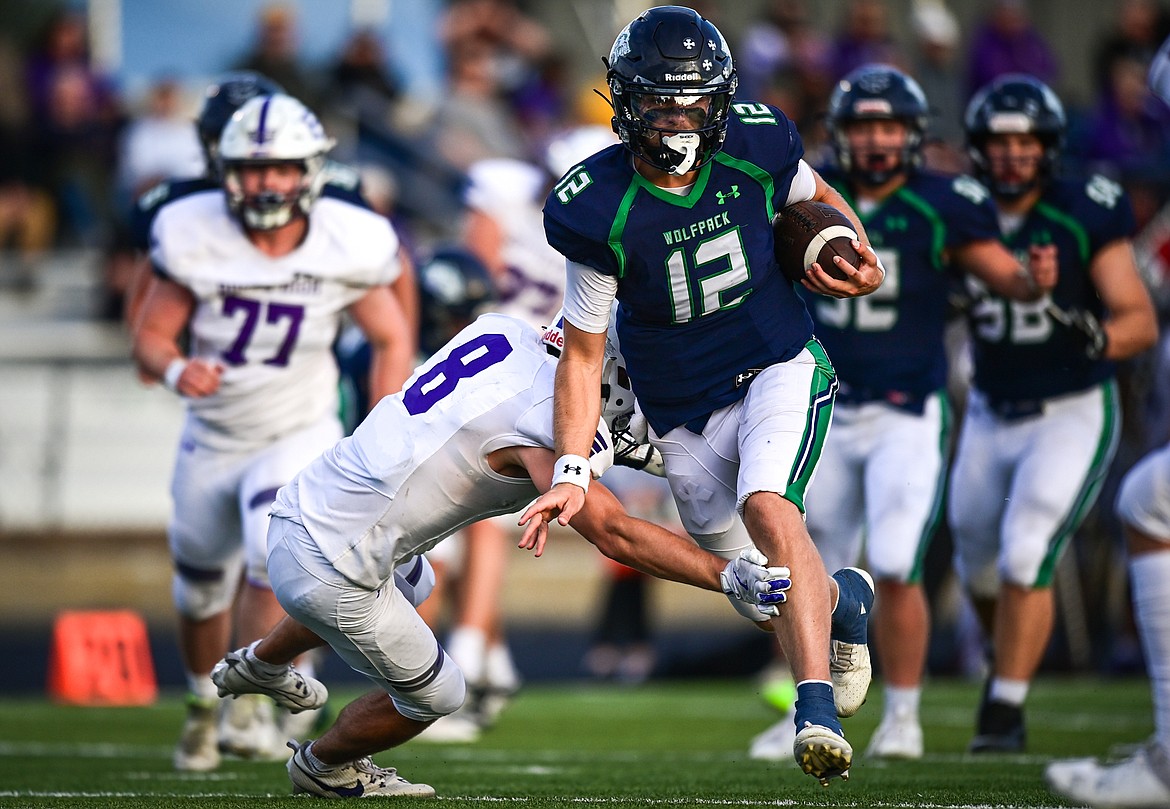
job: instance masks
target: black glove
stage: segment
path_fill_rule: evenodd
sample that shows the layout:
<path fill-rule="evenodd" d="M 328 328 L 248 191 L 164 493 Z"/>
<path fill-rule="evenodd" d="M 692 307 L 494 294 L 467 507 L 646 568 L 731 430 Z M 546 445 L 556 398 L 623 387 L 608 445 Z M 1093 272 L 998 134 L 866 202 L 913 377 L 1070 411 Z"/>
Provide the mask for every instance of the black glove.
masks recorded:
<path fill-rule="evenodd" d="M 1087 357 L 1093 360 L 1100 359 L 1104 354 L 1108 344 L 1108 338 L 1101 323 L 1093 313 L 1087 310 L 1079 309 L 1064 309 L 1050 303 L 1047 310 L 1055 320 L 1068 328 L 1072 333 L 1074 337 L 1082 346 Z"/>

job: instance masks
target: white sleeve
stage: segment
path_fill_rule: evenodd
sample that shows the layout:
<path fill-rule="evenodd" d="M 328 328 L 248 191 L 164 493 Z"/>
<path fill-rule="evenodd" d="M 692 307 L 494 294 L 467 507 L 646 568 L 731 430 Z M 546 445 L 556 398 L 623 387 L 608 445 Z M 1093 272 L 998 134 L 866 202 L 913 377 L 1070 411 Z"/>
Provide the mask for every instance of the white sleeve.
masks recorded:
<path fill-rule="evenodd" d="M 811 167 L 802 158 L 799 162 L 797 172 L 790 186 L 788 195 L 785 205 L 791 205 L 795 203 L 812 199 L 816 189 L 816 184 Z"/>
<path fill-rule="evenodd" d="M 566 287 L 564 295 L 563 312 L 567 321 L 582 331 L 595 334 L 606 332 L 609 325 L 612 307 L 617 291 L 617 278 L 600 272 L 586 265 L 566 260 Z"/>

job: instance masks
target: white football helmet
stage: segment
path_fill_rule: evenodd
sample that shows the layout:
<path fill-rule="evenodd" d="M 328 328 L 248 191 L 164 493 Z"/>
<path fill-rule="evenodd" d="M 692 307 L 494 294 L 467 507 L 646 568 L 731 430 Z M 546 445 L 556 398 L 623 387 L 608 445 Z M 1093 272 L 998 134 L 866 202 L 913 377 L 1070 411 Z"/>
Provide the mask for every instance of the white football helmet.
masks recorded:
<path fill-rule="evenodd" d="M 287 224 L 297 212 L 307 215 L 312 205 L 319 196 L 325 180 L 323 171 L 326 153 L 334 146 L 334 139 L 327 137 L 317 116 L 294 97 L 279 93 L 252 98 L 236 111 L 224 128 L 219 147 L 219 161 L 229 208 L 249 229 L 270 230 Z M 292 195 L 269 192 L 248 196 L 244 193 L 239 172 L 243 166 L 294 162 L 302 168 L 303 174 L 299 189 Z"/>
<path fill-rule="evenodd" d="M 629 432 L 630 423 L 635 411 L 635 399 L 624 358 L 621 353 L 615 321 L 611 318 L 605 345 L 605 360 L 602 372 L 601 391 L 602 417 L 609 429 L 613 441 L 616 460 L 639 446 Z M 559 358 L 564 344 L 564 319 L 563 310 L 559 310 L 542 334 L 542 341 L 548 353 Z"/>

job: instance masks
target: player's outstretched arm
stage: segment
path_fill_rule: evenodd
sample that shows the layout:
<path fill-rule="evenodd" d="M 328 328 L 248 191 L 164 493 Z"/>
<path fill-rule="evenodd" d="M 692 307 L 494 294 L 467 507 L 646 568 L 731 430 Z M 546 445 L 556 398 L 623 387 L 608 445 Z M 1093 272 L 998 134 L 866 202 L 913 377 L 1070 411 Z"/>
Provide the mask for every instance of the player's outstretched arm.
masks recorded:
<path fill-rule="evenodd" d="M 951 260 L 956 266 L 980 279 L 987 287 L 996 293 L 1015 300 L 1028 301 L 1038 300 L 1054 288 L 1058 279 L 1058 260 L 1056 245 L 1033 246 L 1029 252 L 1029 262 L 1027 267 L 1022 266 L 1005 246 L 995 238 L 970 242 L 957 247 L 952 251 Z"/>
<path fill-rule="evenodd" d="M 370 401 L 371 408 L 384 397 L 396 393 L 411 374 L 415 352 L 415 342 L 407 317 L 389 286 L 379 286 L 370 289 L 365 295 L 348 308 L 354 321 L 365 335 L 371 346 L 371 363 L 369 375 Z"/>
<path fill-rule="evenodd" d="M 179 345 L 179 337 L 186 327 L 195 309 L 195 298 L 188 289 L 170 280 L 156 277 L 150 284 L 133 337 L 133 355 L 141 378 L 148 381 L 159 381 L 178 394 L 189 397 L 203 397 L 217 392 L 223 367 L 219 362 L 203 358 L 184 358 Z"/>

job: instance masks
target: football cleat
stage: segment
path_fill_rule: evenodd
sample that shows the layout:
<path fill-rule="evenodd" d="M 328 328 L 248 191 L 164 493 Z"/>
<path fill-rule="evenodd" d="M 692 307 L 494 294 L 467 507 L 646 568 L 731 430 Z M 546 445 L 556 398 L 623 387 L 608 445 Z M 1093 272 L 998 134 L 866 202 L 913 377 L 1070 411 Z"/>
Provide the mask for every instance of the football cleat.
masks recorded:
<path fill-rule="evenodd" d="M 290 741 L 288 745 L 294 752 L 286 767 L 293 785 L 293 794 L 308 794 L 328 798 L 348 798 L 390 796 L 429 798 L 435 797 L 435 790 L 429 785 L 412 783 L 397 775 L 396 768 L 383 768 L 375 765 L 369 757 L 326 769 L 319 769 L 311 764 L 304 754 L 311 743 L 298 744 Z"/>
<path fill-rule="evenodd" d="M 1049 764 L 1045 771 L 1045 778 L 1054 792 L 1075 803 L 1098 807 L 1117 807 L 1138 808 L 1170 806 L 1170 765 L 1166 755 L 1156 743 L 1151 742 L 1126 759 L 1113 764 L 1103 764 L 1091 759 L 1055 761 Z"/>
<path fill-rule="evenodd" d="M 248 694 L 236 700 L 224 701 L 218 727 L 218 747 L 221 753 L 248 760 L 275 761 L 283 760 L 288 757 L 276 722 L 274 706 L 269 698 L 256 694 Z"/>
<path fill-rule="evenodd" d="M 793 753 L 797 763 L 805 773 L 817 778 L 823 786 L 828 787 L 832 778 L 839 777 L 848 781 L 853 752 L 851 746 L 842 735 L 823 725 L 817 725 L 806 721 L 803 728 L 796 734 L 793 747 Z"/>
<path fill-rule="evenodd" d="M 481 733 L 481 726 L 471 711 L 467 709 L 460 709 L 454 713 L 440 717 L 415 737 L 413 741 L 440 744 L 450 744 L 473 743 L 479 740 Z"/>
<path fill-rule="evenodd" d="M 231 696 L 236 697 L 246 694 L 259 694 L 269 697 L 277 704 L 293 713 L 318 709 L 324 705 L 328 697 L 328 691 L 324 684 L 314 678 L 305 676 L 290 665 L 278 674 L 272 675 L 263 673 L 250 661 L 251 646 L 230 653 L 213 668 L 211 675 L 221 697 Z"/>
<path fill-rule="evenodd" d="M 190 693 L 186 698 L 187 712 L 180 738 L 173 755 L 173 765 L 176 770 L 190 772 L 204 772 L 216 769 L 220 764 L 221 756 L 217 746 L 216 733 L 216 711 L 219 701 L 202 699 Z"/>
<path fill-rule="evenodd" d="M 837 571 L 832 577 L 837 582 L 839 591 L 838 602 L 832 614 L 830 653 L 830 672 L 837 714 L 842 717 L 854 716 L 866 700 L 872 677 L 872 664 L 867 643 L 869 618 L 874 598 L 874 582 L 867 572 L 858 568 L 849 567 Z"/>
<path fill-rule="evenodd" d="M 995 700 L 989 699 L 985 696 L 980 706 L 976 735 L 969 744 L 968 751 L 972 753 L 1016 753 L 1025 751 L 1026 733 L 1022 707 Z"/>
<path fill-rule="evenodd" d="M 866 757 L 913 760 L 922 758 L 924 753 L 923 732 L 918 717 L 915 713 L 907 711 L 886 714 L 872 736 L 866 752 Z"/>
<path fill-rule="evenodd" d="M 796 736 L 795 717 L 795 707 L 792 707 L 781 720 L 763 731 L 752 739 L 749 749 L 749 757 L 754 760 L 775 761 L 792 760 Z"/>

